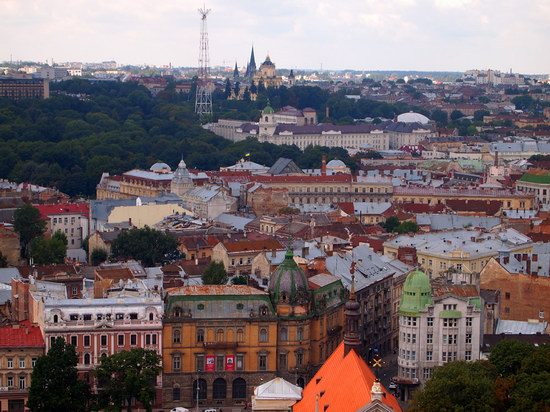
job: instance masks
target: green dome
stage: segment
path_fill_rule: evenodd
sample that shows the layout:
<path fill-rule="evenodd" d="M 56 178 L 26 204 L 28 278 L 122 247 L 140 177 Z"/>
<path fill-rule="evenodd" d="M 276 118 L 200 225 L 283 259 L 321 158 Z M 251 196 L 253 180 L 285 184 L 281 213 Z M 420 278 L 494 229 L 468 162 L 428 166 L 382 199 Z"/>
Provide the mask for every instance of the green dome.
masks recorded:
<path fill-rule="evenodd" d="M 419 311 L 424 310 L 427 306 L 432 304 L 432 291 L 429 278 L 425 273 L 415 268 L 406 278 L 403 288 L 403 294 L 401 300 L 399 311 L 401 315 L 412 316 L 417 316 Z"/>
<path fill-rule="evenodd" d="M 270 102 L 268 98 L 267 102 L 266 107 L 263 109 L 262 114 L 272 114 L 274 113 L 274 109 L 270 106 Z"/>
<path fill-rule="evenodd" d="M 302 269 L 295 262 L 292 250 L 289 248 L 285 255 L 285 259 L 271 275 L 268 289 L 275 304 L 280 303 L 303 304 L 309 301 L 309 297 L 307 277 Z"/>

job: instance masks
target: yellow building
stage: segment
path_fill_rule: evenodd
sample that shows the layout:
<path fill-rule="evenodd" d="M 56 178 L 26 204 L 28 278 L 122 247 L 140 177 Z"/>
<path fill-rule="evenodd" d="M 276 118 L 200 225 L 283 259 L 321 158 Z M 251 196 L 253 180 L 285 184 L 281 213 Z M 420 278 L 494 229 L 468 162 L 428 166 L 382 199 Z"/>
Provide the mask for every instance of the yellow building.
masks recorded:
<path fill-rule="evenodd" d="M 473 189 L 461 190 L 432 188 L 396 187 L 393 191 L 393 198 L 395 202 L 400 203 L 442 204 L 446 204 L 446 200 L 462 200 L 467 201 L 472 200 L 501 201 L 504 209 L 532 209 L 535 205 L 533 194 L 507 190 L 485 190 Z"/>
<path fill-rule="evenodd" d="M 168 409 L 178 406 L 195 407 L 198 396 L 199 405 L 219 407 L 244 406 L 250 399 L 255 387 L 278 376 L 303 386 L 338 345 L 342 337 L 343 313 L 343 287 L 340 280 L 330 275 L 317 275 L 309 279 L 293 260 L 292 252 L 287 252 L 285 260 L 272 275 L 268 292 L 242 285 L 186 286 L 167 290 L 165 301 L 166 306 L 163 336 L 163 406 Z"/>
<path fill-rule="evenodd" d="M 175 214 L 192 216 L 192 212 L 176 204 L 142 204 L 134 206 L 120 206 L 114 207 L 108 217 L 108 223 L 114 223 L 131 222 L 132 225 L 138 228 L 142 228 L 146 226 L 152 227 L 156 224 L 160 222 L 166 217 Z"/>
<path fill-rule="evenodd" d="M 270 59 L 269 55 L 267 55 L 265 60 L 260 66 L 258 70 L 254 75 L 253 80 L 257 86 L 261 81 L 266 88 L 269 87 L 277 87 L 281 86 L 282 82 L 282 77 L 277 75 L 275 64 Z"/>
<path fill-rule="evenodd" d="M 407 235 L 398 236 L 384 243 L 384 255 L 397 259 L 400 248 L 416 248 L 417 261 L 425 273 L 431 278 L 439 277 L 444 272 L 452 271 L 470 273 L 479 273 L 492 257 L 497 257 L 502 254 L 531 253 L 533 243 L 529 238 L 512 228 L 488 232 L 487 231 L 466 229 Z"/>

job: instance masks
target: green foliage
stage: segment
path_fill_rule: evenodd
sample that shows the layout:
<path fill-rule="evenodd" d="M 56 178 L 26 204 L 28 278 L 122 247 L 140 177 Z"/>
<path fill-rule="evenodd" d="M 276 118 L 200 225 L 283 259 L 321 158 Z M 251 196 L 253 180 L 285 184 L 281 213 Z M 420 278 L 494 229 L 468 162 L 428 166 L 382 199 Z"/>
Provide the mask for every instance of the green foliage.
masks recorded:
<path fill-rule="evenodd" d="M 78 356 L 73 346 L 68 344 L 61 338 L 56 338 L 47 354 L 38 358 L 32 373 L 32 379 L 29 391 L 28 408 L 34 412 L 79 412 L 89 410 L 88 404 L 90 395 L 90 389 L 87 383 L 78 379 L 77 370 Z"/>
<path fill-rule="evenodd" d="M 139 401 L 147 411 L 151 412 L 155 397 L 156 379 L 162 369 L 160 365 L 162 358 L 155 351 L 140 348 L 127 351 L 123 351 L 101 359 L 101 363 L 96 370 L 96 374 L 101 390 L 99 394 L 99 406 L 108 410 L 121 411 L 124 403 L 127 402 L 127 412 L 132 410 L 131 401 L 135 400 Z"/>
<path fill-rule="evenodd" d="M 399 219 L 395 216 L 390 216 L 382 225 L 382 226 L 386 231 L 390 233 L 395 231 L 395 230 L 400 224 L 400 223 Z"/>
<path fill-rule="evenodd" d="M 361 158 L 372 159 L 382 159 L 383 157 L 378 151 L 372 150 L 370 150 L 365 153 L 361 153 L 361 154 L 357 156 Z"/>
<path fill-rule="evenodd" d="M 240 276 L 235 276 L 231 278 L 231 284 L 236 285 L 247 285 L 248 283 L 248 279 L 246 276 L 238 275 Z"/>
<path fill-rule="evenodd" d="M 14 229 L 20 236 L 20 240 L 23 246 L 22 251 L 23 256 L 26 256 L 27 247 L 33 239 L 40 236 L 45 232 L 46 226 L 46 222 L 42 220 L 38 209 L 29 204 L 26 204 L 16 210 L 14 216 Z"/>
<path fill-rule="evenodd" d="M 527 95 L 521 95 L 515 97 L 511 99 L 511 101 L 516 107 L 516 109 L 521 110 L 528 111 L 533 109 L 535 105 L 535 101 L 531 96 Z"/>
<path fill-rule="evenodd" d="M 448 122 L 448 116 L 447 112 L 440 109 L 436 109 L 431 112 L 431 119 L 435 121 L 439 126 L 443 126 L 447 124 Z"/>
<path fill-rule="evenodd" d="M 478 110 L 474 112 L 474 121 L 481 122 L 483 121 L 484 116 L 489 116 L 491 113 L 487 110 Z"/>
<path fill-rule="evenodd" d="M 175 254 L 177 250 L 177 241 L 173 236 L 147 227 L 141 229 L 135 228 L 128 230 L 122 231 L 112 243 L 112 256 L 116 258 L 131 259 L 135 259 L 141 261 L 144 266 L 153 266 L 161 263 L 167 260 L 167 255 Z"/>
<path fill-rule="evenodd" d="M 504 377 L 517 374 L 521 367 L 522 362 L 533 353 L 533 347 L 526 343 L 507 339 L 502 341 L 492 349 L 489 360 L 495 367 L 498 374 Z"/>
<path fill-rule="evenodd" d="M 454 110 L 451 112 L 450 119 L 453 121 L 455 121 L 465 116 L 464 115 L 460 110 Z"/>
<path fill-rule="evenodd" d="M 223 262 L 212 261 L 205 270 L 201 277 L 203 284 L 208 285 L 222 285 L 227 284 L 228 276 L 224 266 Z"/>
<path fill-rule="evenodd" d="M 67 246 L 67 237 L 62 232 L 58 231 L 49 240 L 41 236 L 36 238 L 31 241 L 30 253 L 32 256 L 34 263 L 39 265 L 58 264 L 63 263 L 66 256 Z"/>
<path fill-rule="evenodd" d="M 98 248 L 94 248 L 91 254 L 90 259 L 90 263 L 92 266 L 96 266 L 106 261 L 108 257 L 107 251 L 104 249 Z"/>
<path fill-rule="evenodd" d="M 488 362 L 467 362 L 461 361 L 448 363 L 441 367 L 436 369 L 433 377 L 426 384 L 423 389 L 415 393 L 409 410 L 413 412 L 492 412 L 496 403 L 494 391 L 496 373 Z"/>

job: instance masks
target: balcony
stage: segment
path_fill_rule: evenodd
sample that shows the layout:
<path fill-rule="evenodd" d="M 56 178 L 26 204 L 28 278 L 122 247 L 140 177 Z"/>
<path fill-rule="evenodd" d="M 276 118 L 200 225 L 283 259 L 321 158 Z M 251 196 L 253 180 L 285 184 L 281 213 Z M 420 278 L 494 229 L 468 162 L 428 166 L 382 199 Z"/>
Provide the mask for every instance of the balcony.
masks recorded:
<path fill-rule="evenodd" d="M 221 342 L 203 342 L 203 345 L 205 349 L 234 349 L 238 347 L 238 342 L 234 341 L 225 341 Z"/>

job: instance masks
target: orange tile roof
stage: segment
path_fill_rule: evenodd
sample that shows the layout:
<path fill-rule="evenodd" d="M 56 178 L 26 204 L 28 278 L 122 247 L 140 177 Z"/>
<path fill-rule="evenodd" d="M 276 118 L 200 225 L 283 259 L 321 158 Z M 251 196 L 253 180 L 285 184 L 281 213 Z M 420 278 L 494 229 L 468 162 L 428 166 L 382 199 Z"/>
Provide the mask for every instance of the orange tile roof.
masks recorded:
<path fill-rule="evenodd" d="M 230 241 L 223 242 L 224 246 L 229 253 L 233 252 L 256 251 L 261 251 L 264 249 L 269 250 L 278 249 L 282 249 L 286 248 L 277 240 L 273 239 L 265 239 L 263 240 L 242 240 L 234 242 Z"/>
<path fill-rule="evenodd" d="M 344 356 L 344 346 L 343 341 L 306 386 L 302 394 L 302 400 L 293 406 L 293 412 L 310 412 L 315 411 L 316 396 L 319 395 L 319 411 L 332 412 L 354 412 L 371 402 L 371 388 L 376 378 L 374 374 L 363 360 L 353 350 Z M 383 403 L 397 412 L 402 411 L 395 397 L 383 387 L 384 394 Z"/>
<path fill-rule="evenodd" d="M 27 320 L 21 322 L 18 324 L 4 326 L 0 327 L 0 348 L 13 348 L 32 347 L 43 348 L 45 345 L 43 337 L 40 328 L 36 325 Z"/>

